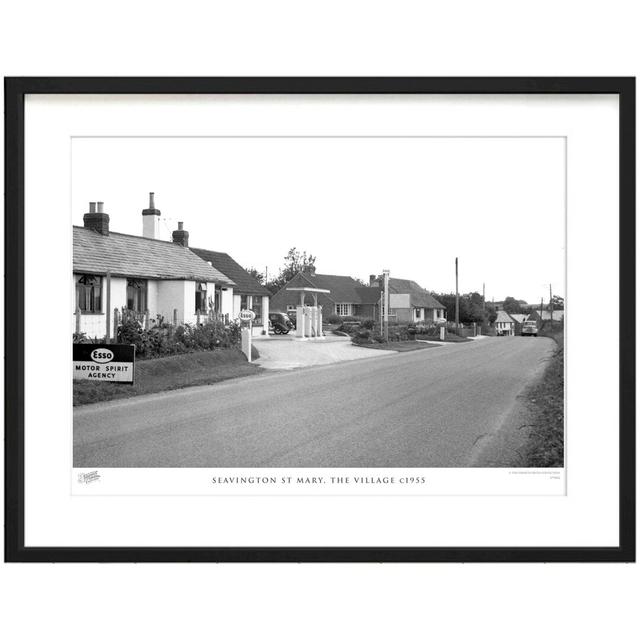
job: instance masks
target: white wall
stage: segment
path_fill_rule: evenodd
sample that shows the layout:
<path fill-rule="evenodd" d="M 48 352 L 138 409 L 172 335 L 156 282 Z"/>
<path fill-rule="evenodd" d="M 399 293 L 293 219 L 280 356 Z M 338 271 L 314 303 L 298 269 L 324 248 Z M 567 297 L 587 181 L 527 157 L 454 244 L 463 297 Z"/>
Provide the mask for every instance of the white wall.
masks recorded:
<path fill-rule="evenodd" d="M 234 295 L 232 286 L 221 290 L 221 307 L 220 312 L 224 314 L 229 314 L 230 321 L 234 316 Z"/>
<path fill-rule="evenodd" d="M 151 320 L 155 320 L 158 313 L 158 289 L 159 281 L 155 280 L 147 280 L 147 308 L 149 312 L 149 316 Z"/>
<path fill-rule="evenodd" d="M 231 319 L 235 319 L 240 312 L 241 308 L 241 295 L 236 293 L 233 294 L 232 314 Z"/>
<path fill-rule="evenodd" d="M 195 311 L 195 303 L 196 281 L 182 281 L 183 288 L 182 303 L 182 315 L 183 317 L 182 322 L 189 324 L 193 324 L 197 323 L 197 315 Z M 201 315 L 201 322 L 206 315 L 206 314 Z M 211 295 L 209 289 L 207 292 L 207 296 Z M 178 313 L 180 314 L 180 309 Z"/>
<path fill-rule="evenodd" d="M 157 312 L 164 317 L 166 322 L 173 322 L 173 311 L 177 308 L 177 320 L 179 324 L 185 322 L 185 281 L 159 281 L 157 289 Z M 193 294 L 195 297 L 195 286 L 194 284 Z"/>
<path fill-rule="evenodd" d="M 173 323 L 173 309 L 177 310 L 177 323 L 197 323 L 198 317 L 195 311 L 195 281 L 157 280 L 147 280 L 148 290 L 147 306 L 151 320 L 155 320 L 157 315 L 163 316 L 165 322 Z M 107 295 L 106 290 L 106 277 L 103 277 L 102 300 L 102 309 L 100 313 L 85 314 L 81 315 L 81 331 L 91 338 L 102 337 L 106 334 Z M 120 310 L 127 305 L 127 278 L 113 278 L 111 280 L 110 318 L 111 322 L 111 337 L 115 336 L 113 321 L 114 309 Z M 221 313 L 228 313 L 231 320 L 239 314 L 240 297 L 233 295 L 233 288 L 221 292 Z M 73 292 L 72 331 L 76 331 L 75 305 L 76 301 L 75 286 L 78 275 L 74 274 L 71 280 L 71 284 Z M 215 290 L 215 283 L 207 283 L 207 309 L 209 309 L 209 301 L 213 299 Z M 265 309 L 268 314 L 268 297 L 264 296 L 266 303 Z M 202 322 L 206 313 L 200 316 Z M 233 300 L 237 297 L 237 303 Z"/>

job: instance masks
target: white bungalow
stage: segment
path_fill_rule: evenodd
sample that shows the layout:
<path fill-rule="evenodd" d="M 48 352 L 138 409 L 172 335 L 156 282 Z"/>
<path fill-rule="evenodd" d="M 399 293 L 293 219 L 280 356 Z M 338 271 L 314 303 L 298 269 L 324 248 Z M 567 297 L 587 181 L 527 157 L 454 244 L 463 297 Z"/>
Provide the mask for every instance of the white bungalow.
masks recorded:
<path fill-rule="evenodd" d="M 89 213 L 84 215 L 84 227 L 73 227 L 73 331 L 81 332 L 92 338 L 115 337 L 115 320 L 118 313 L 124 308 L 146 322 L 155 322 L 159 317 L 172 324 L 196 323 L 207 317 L 223 289 L 232 288 L 236 283 L 188 248 L 188 232 L 184 231 L 181 223 L 173 235 L 173 242 L 158 240 L 158 229 L 161 212 L 155 208 L 152 192 L 148 209 L 143 210 L 143 237 L 111 232 L 109 228 L 109 215 L 103 211 L 103 202 L 91 203 Z M 229 307 L 218 311 L 231 314 L 233 310 Z"/>

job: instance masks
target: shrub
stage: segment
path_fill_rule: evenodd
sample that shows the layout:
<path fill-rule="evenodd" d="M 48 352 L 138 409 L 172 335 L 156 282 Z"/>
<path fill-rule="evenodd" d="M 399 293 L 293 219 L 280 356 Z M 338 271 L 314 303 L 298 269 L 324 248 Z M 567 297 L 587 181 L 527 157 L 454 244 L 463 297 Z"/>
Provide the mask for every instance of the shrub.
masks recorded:
<path fill-rule="evenodd" d="M 415 339 L 415 327 L 411 327 L 407 325 L 394 325 L 389 327 L 388 333 L 390 342 L 395 341 L 406 341 Z"/>
<path fill-rule="evenodd" d="M 126 316 L 117 331 L 117 342 L 136 345 L 136 355 L 141 358 L 151 358 L 197 351 L 212 350 L 218 348 L 229 348 L 237 346 L 240 341 L 240 326 L 236 324 L 225 326 L 221 321 L 212 321 L 197 325 L 185 325 L 176 327 L 165 323 L 160 320 L 148 329 L 144 329 L 138 320 Z"/>
<path fill-rule="evenodd" d="M 359 328 L 359 324 L 355 323 L 346 322 L 337 327 L 338 331 L 345 333 L 349 335 L 354 335 Z"/>
<path fill-rule="evenodd" d="M 335 314 L 331 314 L 329 315 L 324 317 L 324 321 L 329 324 L 338 324 L 338 325 L 342 324 L 343 318 Z"/>
<path fill-rule="evenodd" d="M 356 331 L 354 336 L 351 341 L 355 344 L 370 344 L 374 341 L 371 337 L 371 332 L 365 328 L 364 330 L 360 330 Z"/>
<path fill-rule="evenodd" d="M 361 328 L 366 329 L 372 330 L 374 327 L 374 323 L 373 319 L 366 319 L 361 321 L 360 326 Z"/>

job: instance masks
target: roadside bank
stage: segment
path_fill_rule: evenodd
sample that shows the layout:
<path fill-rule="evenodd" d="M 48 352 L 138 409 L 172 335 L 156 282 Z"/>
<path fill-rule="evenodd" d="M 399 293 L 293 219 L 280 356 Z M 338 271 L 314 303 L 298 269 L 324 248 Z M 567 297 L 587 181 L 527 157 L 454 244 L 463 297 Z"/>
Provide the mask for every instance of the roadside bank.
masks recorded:
<path fill-rule="evenodd" d="M 73 383 L 73 405 L 75 406 L 153 393 L 199 385 L 209 385 L 225 380 L 263 373 L 264 369 L 253 363 L 248 363 L 246 358 L 240 350 L 233 348 L 202 351 L 185 354 L 137 361 L 135 367 L 135 380 L 134 385 L 76 379 Z"/>

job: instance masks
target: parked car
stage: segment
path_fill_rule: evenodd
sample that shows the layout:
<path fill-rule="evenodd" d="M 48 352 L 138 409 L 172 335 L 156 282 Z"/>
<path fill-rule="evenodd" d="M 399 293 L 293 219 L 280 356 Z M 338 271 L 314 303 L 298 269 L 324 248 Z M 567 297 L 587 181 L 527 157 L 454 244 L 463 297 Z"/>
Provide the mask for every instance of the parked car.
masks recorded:
<path fill-rule="evenodd" d="M 525 321 L 522 326 L 521 333 L 522 336 L 532 336 L 537 337 L 538 330 L 537 323 L 534 319 L 533 321 Z"/>
<path fill-rule="evenodd" d="M 295 310 L 291 310 L 286 312 L 286 314 L 292 324 L 293 328 L 296 328 L 297 318 L 297 311 Z"/>
<path fill-rule="evenodd" d="M 289 318 L 286 313 L 280 312 L 269 312 L 269 321 L 274 333 L 279 334 L 286 334 L 295 327 Z"/>

